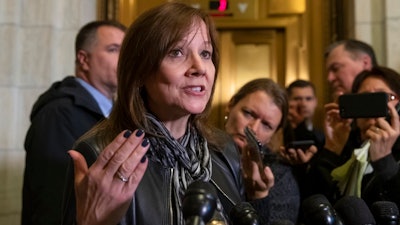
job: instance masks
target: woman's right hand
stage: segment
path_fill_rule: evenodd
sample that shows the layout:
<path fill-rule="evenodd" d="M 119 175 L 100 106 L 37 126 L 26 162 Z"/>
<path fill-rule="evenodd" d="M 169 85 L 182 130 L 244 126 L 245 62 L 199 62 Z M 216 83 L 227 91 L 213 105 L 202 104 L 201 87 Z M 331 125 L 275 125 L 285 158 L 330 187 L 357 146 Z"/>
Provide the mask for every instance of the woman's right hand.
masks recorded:
<path fill-rule="evenodd" d="M 269 166 L 264 166 L 257 149 L 254 149 L 254 146 L 246 145 L 241 155 L 241 160 L 242 172 L 246 193 L 247 198 L 251 200 L 259 199 L 267 197 L 269 194 L 269 190 L 273 187 L 274 183 L 274 176 Z"/>
<path fill-rule="evenodd" d="M 382 159 L 388 155 L 392 154 L 392 150 L 393 146 L 398 139 L 400 134 L 400 128 L 399 115 L 397 111 L 394 106 L 388 103 L 388 107 L 390 111 L 390 122 L 386 121 L 386 119 L 382 118 L 376 118 L 376 124 L 371 126 L 366 132 L 366 136 L 370 139 L 371 145 L 369 151 L 369 157 L 372 162 Z"/>
<path fill-rule="evenodd" d="M 140 130 L 136 130 L 133 135 L 128 131 L 121 132 L 101 153 L 92 166 L 88 168 L 86 161 L 82 154 L 74 150 L 68 152 L 73 159 L 75 175 L 74 181 L 76 200 L 76 215 L 77 224 L 105 225 L 107 224 L 114 225 L 118 223 L 126 212 L 132 200 L 135 191 L 144 174 L 148 164 L 145 154 L 150 146 L 149 141 L 144 137 L 144 133 Z"/>
<path fill-rule="evenodd" d="M 346 143 L 350 133 L 351 127 L 352 119 L 341 119 L 339 112 L 339 105 L 336 103 L 329 103 L 324 106 L 325 110 L 324 130 L 325 136 L 325 144 L 324 148 L 335 153 L 335 154 L 340 155 Z"/>

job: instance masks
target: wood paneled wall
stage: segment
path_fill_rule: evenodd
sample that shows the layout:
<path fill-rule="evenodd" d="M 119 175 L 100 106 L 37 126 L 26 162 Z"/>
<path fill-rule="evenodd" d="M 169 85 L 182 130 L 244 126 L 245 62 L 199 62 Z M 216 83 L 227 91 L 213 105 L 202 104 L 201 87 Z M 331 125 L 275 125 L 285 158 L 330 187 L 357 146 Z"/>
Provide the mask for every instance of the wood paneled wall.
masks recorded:
<path fill-rule="evenodd" d="M 267 70 L 265 75 L 259 75 L 270 77 L 284 87 L 296 79 L 303 79 L 310 80 L 316 85 L 319 104 L 315 120 L 317 125 L 322 123 L 322 111 L 323 105 L 330 100 L 330 91 L 327 83 L 323 56 L 324 48 L 332 41 L 339 37 L 337 28 L 344 22 L 340 16 L 345 13 L 352 1 L 339 0 L 316 1 L 308 0 L 229 0 L 230 9 L 224 13 L 231 16 L 219 16 L 214 18 L 220 34 L 221 56 L 221 68 L 214 101 L 215 106 L 212 115 L 212 119 L 218 126 L 222 126 L 225 106 L 231 95 L 245 82 L 255 77 L 246 77 L 234 73 L 243 69 L 234 68 L 237 62 L 232 56 L 235 50 L 242 49 L 242 44 L 259 45 L 268 50 L 267 62 L 270 66 Z M 112 5 L 113 13 L 103 12 L 103 17 L 112 16 L 128 26 L 141 12 L 166 1 L 164 0 L 99 0 L 103 6 Z M 210 0 L 181 0 L 181 2 L 208 9 Z M 351 17 L 347 15 L 346 24 L 348 29 L 343 32 L 351 32 Z M 239 4 L 248 4 L 244 13 L 239 10 Z M 210 10 L 210 14 L 221 14 L 221 12 Z"/>

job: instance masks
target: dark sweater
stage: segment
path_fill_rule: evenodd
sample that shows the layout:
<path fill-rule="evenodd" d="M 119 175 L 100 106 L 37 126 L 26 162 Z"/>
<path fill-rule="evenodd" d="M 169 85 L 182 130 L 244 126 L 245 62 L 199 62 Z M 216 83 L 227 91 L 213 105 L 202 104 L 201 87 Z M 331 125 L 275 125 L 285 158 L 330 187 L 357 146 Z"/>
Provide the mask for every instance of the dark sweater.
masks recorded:
<path fill-rule="evenodd" d="M 264 163 L 270 167 L 273 173 L 274 177 L 274 185 L 271 189 L 268 196 L 269 200 L 265 206 L 265 210 L 268 210 L 268 218 L 262 218 L 262 224 L 273 224 L 277 221 L 283 221 L 288 220 L 296 224 L 298 219 L 300 204 L 300 193 L 298 184 L 292 170 L 292 166 L 286 164 L 282 162 L 276 157 L 269 157 L 264 158 Z"/>

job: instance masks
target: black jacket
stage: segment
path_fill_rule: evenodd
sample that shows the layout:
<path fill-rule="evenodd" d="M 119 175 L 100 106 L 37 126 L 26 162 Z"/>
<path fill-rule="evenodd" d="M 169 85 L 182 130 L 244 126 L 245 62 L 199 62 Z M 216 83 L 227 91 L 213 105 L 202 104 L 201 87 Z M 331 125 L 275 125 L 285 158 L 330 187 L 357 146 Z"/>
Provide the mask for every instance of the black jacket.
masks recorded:
<path fill-rule="evenodd" d="M 72 148 L 74 142 L 100 120 L 104 118 L 97 103 L 91 95 L 71 75 L 60 81 L 55 83 L 45 92 L 40 96 L 33 106 L 30 118 L 31 124 L 26 136 L 25 143 L 26 157 L 23 187 L 22 224 L 25 225 L 29 224 L 42 225 L 60 224 L 61 212 L 62 192 L 64 185 L 66 169 L 69 161 L 67 151 Z"/>
<path fill-rule="evenodd" d="M 155 224 L 160 225 L 172 225 L 174 220 L 171 214 L 171 207 L 175 207 L 167 200 L 170 198 L 172 189 L 171 172 L 172 168 L 163 168 L 160 164 L 149 159 L 149 163 L 146 171 L 136 191 L 131 205 L 122 221 L 119 223 L 122 225 L 151 225 Z M 209 146 L 212 160 L 212 178 L 211 182 L 216 189 L 226 214 L 229 214 L 234 205 L 244 200 L 245 197 L 242 183 L 239 160 L 239 155 L 237 149 L 232 141 L 227 141 L 223 152 Z M 63 219 L 63 225 L 68 225 L 75 224 L 75 218 L 76 214 L 73 184 L 73 165 L 70 166 L 67 187 L 65 190 L 65 197 Z M 77 144 L 76 149 L 84 155 L 89 166 L 95 161 L 101 149 L 98 145 L 98 141 L 92 138 Z M 264 208 L 270 199 L 266 198 L 250 202 L 261 217 L 268 218 L 268 209 Z"/>
<path fill-rule="evenodd" d="M 373 172 L 363 176 L 361 190 L 361 198 L 370 206 L 377 201 L 391 201 L 396 203 L 399 208 L 400 206 L 400 172 L 399 168 L 400 156 L 400 139 L 398 139 L 392 149 L 392 154 L 389 155 L 381 159 L 371 163 L 373 170 Z M 333 204 L 342 197 L 336 183 L 332 180 L 331 171 L 340 166 L 350 159 L 354 149 L 360 147 L 362 143 L 360 136 L 360 131 L 354 128 L 351 132 L 347 142 L 340 156 L 326 149 L 324 149 L 317 155 L 312 163 L 307 177 L 308 191 L 307 195 L 309 196 L 313 194 L 324 194 L 330 201 Z"/>

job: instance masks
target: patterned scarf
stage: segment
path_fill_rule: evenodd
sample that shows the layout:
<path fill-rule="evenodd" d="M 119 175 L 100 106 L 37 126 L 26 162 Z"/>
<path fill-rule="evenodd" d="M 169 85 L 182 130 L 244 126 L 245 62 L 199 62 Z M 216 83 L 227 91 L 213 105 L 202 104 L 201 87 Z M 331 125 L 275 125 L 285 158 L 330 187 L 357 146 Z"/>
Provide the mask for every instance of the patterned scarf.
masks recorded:
<path fill-rule="evenodd" d="M 184 224 L 182 212 L 182 199 L 187 188 L 194 180 L 200 180 L 208 182 L 211 178 L 212 164 L 207 142 L 200 134 L 199 136 L 197 129 L 189 123 L 188 124 L 185 135 L 178 140 L 172 137 L 169 132 L 161 122 L 157 118 L 150 114 L 147 114 L 147 119 L 151 122 L 152 126 L 150 131 L 158 136 L 148 138 L 151 144 L 151 149 L 149 152 L 151 158 L 166 167 L 173 168 L 173 188 L 175 192 L 173 198 L 175 199 L 177 218 L 179 224 Z"/>

